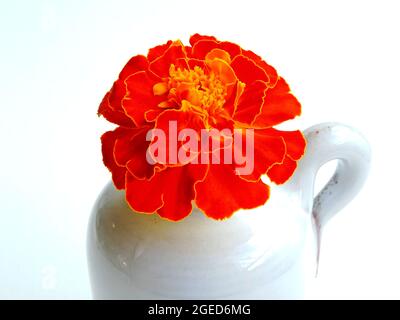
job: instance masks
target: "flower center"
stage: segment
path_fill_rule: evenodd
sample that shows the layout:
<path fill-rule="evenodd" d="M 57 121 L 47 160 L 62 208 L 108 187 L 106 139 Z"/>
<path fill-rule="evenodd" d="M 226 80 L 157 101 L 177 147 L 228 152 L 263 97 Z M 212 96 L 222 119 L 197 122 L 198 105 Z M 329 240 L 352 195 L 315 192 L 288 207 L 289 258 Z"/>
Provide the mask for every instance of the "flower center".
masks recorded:
<path fill-rule="evenodd" d="M 204 71 L 201 67 L 195 66 L 192 70 L 177 68 L 172 64 L 169 70 L 169 79 L 165 82 L 161 82 L 154 85 L 153 89 L 154 95 L 162 95 L 168 92 L 168 100 L 180 103 L 182 112 L 190 110 L 198 114 L 203 120 L 207 126 L 211 125 L 210 117 L 213 117 L 219 113 L 223 112 L 223 108 L 227 91 L 226 87 L 222 81 L 217 77 L 213 71 L 207 74 Z M 162 108 L 166 103 L 161 103 Z"/>
<path fill-rule="evenodd" d="M 219 108 L 222 108 L 225 102 L 226 89 L 223 83 L 217 78 L 213 72 L 209 74 L 205 74 L 203 69 L 197 66 L 193 70 L 181 69 L 180 68 L 176 69 L 174 65 L 171 64 L 169 84 L 171 88 L 176 88 L 177 91 L 182 90 L 187 92 L 186 100 L 195 106 L 202 107 L 208 110 L 215 110 Z"/>

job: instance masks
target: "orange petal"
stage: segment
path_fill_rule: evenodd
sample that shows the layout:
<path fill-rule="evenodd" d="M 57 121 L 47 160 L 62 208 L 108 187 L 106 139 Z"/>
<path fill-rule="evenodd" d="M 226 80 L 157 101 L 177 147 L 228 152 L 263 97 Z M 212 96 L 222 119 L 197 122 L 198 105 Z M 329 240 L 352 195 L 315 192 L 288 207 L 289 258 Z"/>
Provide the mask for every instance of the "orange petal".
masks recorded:
<path fill-rule="evenodd" d="M 142 55 L 139 55 L 132 57 L 127 63 L 122 70 L 119 75 L 119 79 L 124 80 L 129 76 L 137 72 L 147 70 L 148 66 L 148 61 L 146 57 Z"/>
<path fill-rule="evenodd" d="M 113 152 L 114 152 L 114 158 L 116 163 L 120 166 L 126 166 L 127 162 L 133 157 L 136 157 L 139 150 L 135 149 L 142 149 L 146 150 L 148 146 L 142 146 L 146 144 L 145 136 L 149 127 L 141 127 L 139 128 L 135 128 L 125 132 L 126 134 L 116 139 Z"/>
<path fill-rule="evenodd" d="M 138 179 L 132 175 L 128 170 L 126 173 L 126 198 L 127 202 L 131 208 L 135 211 L 142 213 L 153 213 L 163 206 L 162 193 L 164 187 L 166 186 L 159 182 L 160 175 L 156 174 L 150 180 L 146 180 Z"/>
<path fill-rule="evenodd" d="M 301 114 L 301 106 L 297 99 L 290 93 L 290 89 L 289 87 L 283 78 L 279 78 L 279 79 L 275 87 L 267 90 L 263 105 L 261 109 L 261 113 L 256 117 L 252 124 L 253 126 L 262 128 L 271 127 L 278 124 L 288 120 L 292 119 Z"/>
<path fill-rule="evenodd" d="M 287 153 L 291 159 L 295 160 L 299 160 L 304 154 L 305 149 L 306 145 L 306 141 L 302 132 L 298 130 L 294 131 L 282 131 L 271 128 L 269 129 L 265 129 L 268 134 L 272 136 L 279 136 L 283 138 L 285 142 Z"/>
<path fill-rule="evenodd" d="M 168 83 L 164 82 L 160 82 L 153 85 L 153 94 L 158 96 L 163 95 L 167 93 L 169 88 L 168 85 Z"/>
<path fill-rule="evenodd" d="M 245 144 L 242 145 L 242 150 L 235 150 L 235 152 L 242 152 L 241 154 L 246 156 L 246 160 L 250 166 L 253 162 L 253 171 L 248 173 L 242 174 L 239 176 L 248 181 L 258 181 L 262 175 L 266 174 L 269 169 L 275 164 L 280 163 L 284 160 L 286 152 L 286 147 L 283 137 L 271 135 L 268 129 L 260 129 L 258 130 L 254 130 L 254 153 L 246 154 Z M 245 131 L 243 131 L 243 136 L 242 141 L 245 141 Z M 244 166 L 243 163 L 240 167 Z"/>
<path fill-rule="evenodd" d="M 206 70 L 206 65 L 204 60 L 197 59 L 193 58 L 189 58 L 187 61 L 190 69 L 194 69 L 197 66 L 204 70 L 205 68 Z"/>
<path fill-rule="evenodd" d="M 236 83 L 237 79 L 235 73 L 229 64 L 225 61 L 221 59 L 216 58 L 213 60 L 207 60 L 206 62 L 208 66 L 219 78 L 223 83 L 227 85 Z"/>
<path fill-rule="evenodd" d="M 145 120 L 148 122 L 155 122 L 158 117 L 164 110 L 163 108 L 157 108 L 159 109 L 154 109 L 146 111 L 145 114 Z"/>
<path fill-rule="evenodd" d="M 212 60 L 217 58 L 223 60 L 227 63 L 230 64 L 231 60 L 229 53 L 221 49 L 216 48 L 214 49 L 213 49 L 209 52 L 207 54 L 205 58 L 206 62 L 208 60 Z"/>
<path fill-rule="evenodd" d="M 234 122 L 231 118 L 228 113 L 223 111 L 219 111 L 209 117 L 209 123 L 213 129 L 214 128 L 220 130 L 228 129 L 232 131 L 234 128 Z"/>
<path fill-rule="evenodd" d="M 221 49 L 229 53 L 231 60 L 239 54 L 241 53 L 241 48 L 237 45 L 233 43 L 227 42 L 220 42 L 216 40 L 208 39 L 202 39 L 204 40 L 200 40 L 193 45 L 192 50 L 191 57 L 202 60 L 204 60 L 207 54 L 208 53 L 212 50 L 216 48 Z"/>
<path fill-rule="evenodd" d="M 137 55 L 130 59 L 121 72 L 118 80 L 114 82 L 113 86 L 109 92 L 107 93 L 99 107 L 98 113 L 104 116 L 108 120 L 112 122 L 122 126 L 131 127 L 135 126 L 134 122 L 126 114 L 122 107 L 122 100 L 126 93 L 126 87 L 124 81 L 128 76 L 137 72 L 147 69 L 148 63 L 147 58 L 141 55 Z"/>
<path fill-rule="evenodd" d="M 247 124 L 251 124 L 254 119 L 261 111 L 264 102 L 264 98 L 266 94 L 268 88 L 266 83 L 262 81 L 258 81 L 253 82 L 245 87 L 243 92 L 240 97 L 236 108 L 233 116 L 235 120 Z"/>
<path fill-rule="evenodd" d="M 124 81 L 120 79 L 116 80 L 118 81 L 115 81 L 109 93 L 108 100 L 109 106 L 114 110 L 118 111 L 123 111 L 121 102 L 126 93 L 126 87 Z"/>
<path fill-rule="evenodd" d="M 99 107 L 98 111 L 98 115 L 102 115 L 106 119 L 111 122 L 125 127 L 135 127 L 135 123 L 127 116 L 122 108 L 122 106 L 120 110 L 116 110 L 110 106 L 110 100 L 109 102 L 110 92 L 108 92 L 103 99 Z"/>
<path fill-rule="evenodd" d="M 139 179 L 150 179 L 154 175 L 155 167 L 154 165 L 149 164 L 146 158 L 146 154 L 150 141 L 145 140 L 147 133 L 150 127 L 143 127 L 132 129 L 129 133 L 117 139 L 114 146 L 114 157 L 117 164 L 126 167 L 132 175 Z"/>
<path fill-rule="evenodd" d="M 218 48 L 218 42 L 214 40 L 199 40 L 192 48 L 192 57 L 200 60 L 204 60 L 207 53 L 216 48 Z"/>
<path fill-rule="evenodd" d="M 170 220 L 177 221 L 183 219 L 192 212 L 192 202 L 195 198 L 195 192 L 194 187 L 195 183 L 203 179 L 207 171 L 207 166 L 199 164 L 197 165 L 189 164 L 181 167 L 167 168 L 170 172 L 165 174 L 165 189 L 163 196 L 164 206 L 157 211 L 160 216 Z"/>
<path fill-rule="evenodd" d="M 122 137 L 129 132 L 130 129 L 118 128 L 113 131 L 109 131 L 105 133 L 101 137 L 102 148 L 103 162 L 104 164 L 109 170 L 112 174 L 112 179 L 117 189 L 125 189 L 125 178 L 126 168 L 117 165 L 114 158 L 114 149 L 115 143 L 117 139 Z"/>
<path fill-rule="evenodd" d="M 160 56 L 151 62 L 148 69 L 157 75 L 162 78 L 167 78 L 169 75 L 169 70 L 171 65 L 176 63 L 178 59 L 187 59 L 184 46 L 179 42 L 174 42 L 164 53 L 164 54 Z"/>
<path fill-rule="evenodd" d="M 181 165 L 184 163 L 179 163 L 179 160 L 177 156 L 177 153 L 184 143 L 184 142 L 178 140 L 178 134 L 184 129 L 190 128 L 198 132 L 205 127 L 202 119 L 195 113 L 190 110 L 186 111 L 172 109 L 168 109 L 161 113 L 156 120 L 155 127 L 153 128 L 162 130 L 166 137 L 166 148 L 165 152 L 166 156 L 166 164 L 171 165 Z M 200 147 L 198 145 L 197 150 L 200 151 Z M 169 138 L 169 137 L 171 137 L 171 142 Z"/>
<path fill-rule="evenodd" d="M 231 92 L 227 93 L 226 101 L 224 105 L 224 108 L 228 114 L 229 114 L 232 118 L 237 108 L 238 103 L 241 96 L 244 91 L 245 87 L 245 84 L 239 81 L 238 80 L 234 86 L 233 85 Z"/>
<path fill-rule="evenodd" d="M 146 111 L 158 108 L 158 104 L 164 100 L 165 100 L 165 96 L 154 96 L 153 91 L 153 86 L 159 81 L 151 79 L 145 71 L 141 71 L 134 74 L 128 77 L 125 81 L 127 88 L 127 94 L 124 98 L 122 102 L 122 106 L 128 116 L 139 126 L 146 122 L 144 116 Z"/>
<path fill-rule="evenodd" d="M 264 204 L 269 197 L 269 187 L 261 181 L 255 182 L 249 182 L 242 179 L 236 174 L 232 165 L 224 165 L 210 165 L 206 178 L 195 185 L 196 195 L 196 204 L 207 216 L 216 219 L 224 219 L 229 217 L 236 211 L 240 209 L 249 209 L 257 207 Z"/>
<path fill-rule="evenodd" d="M 190 110 L 186 111 L 179 110 L 173 109 L 164 110 L 157 119 L 155 127 L 156 128 L 164 130 L 165 133 L 168 137 L 169 131 L 168 126 L 171 121 L 175 121 L 177 124 L 177 128 L 178 132 L 184 129 L 189 128 L 193 129 L 198 131 L 204 128 L 204 124 L 202 120 L 198 114 Z"/>
<path fill-rule="evenodd" d="M 188 58 L 184 57 L 186 58 L 179 58 L 175 60 L 174 64 L 176 69 L 180 68 L 181 69 L 189 69 Z"/>
<path fill-rule="evenodd" d="M 193 46 L 199 41 L 202 40 L 212 40 L 216 41 L 217 39 L 213 36 L 201 35 L 197 33 L 193 35 L 192 35 L 189 40 L 190 45 Z"/>
<path fill-rule="evenodd" d="M 252 60 L 242 55 L 237 55 L 232 61 L 231 66 L 234 70 L 236 75 L 239 80 L 247 84 L 251 84 L 255 81 L 260 80 L 269 83 L 269 78 L 265 71 L 261 68 Z"/>
<path fill-rule="evenodd" d="M 276 164 L 269 169 L 267 173 L 267 174 L 271 181 L 277 184 L 282 184 L 286 182 L 293 174 L 297 167 L 297 162 L 290 158 L 290 156 L 286 156 L 282 164 Z"/>
<path fill-rule="evenodd" d="M 152 213 L 156 211 L 163 217 L 170 220 L 176 221 L 180 220 L 189 215 L 192 210 L 192 200 L 195 198 L 194 185 L 199 180 L 203 179 L 207 168 L 202 165 L 188 165 L 179 167 L 171 167 L 156 173 L 150 180 L 139 180 L 127 173 L 126 196 L 127 201 L 133 210 L 145 213 Z"/>
<path fill-rule="evenodd" d="M 170 39 L 167 43 L 153 47 L 154 48 L 149 49 L 147 57 L 149 62 L 150 62 L 156 59 L 164 54 L 167 49 L 171 46 L 173 42 Z"/>
<path fill-rule="evenodd" d="M 162 113 L 167 109 L 179 109 L 181 106 L 175 101 L 171 99 L 170 100 L 164 101 L 158 104 L 158 108 L 156 109 L 152 109 L 145 112 L 145 120 L 148 122 L 154 122 L 159 116 Z"/>
<path fill-rule="evenodd" d="M 184 48 L 185 48 L 185 52 L 188 58 L 192 57 L 191 56 L 191 52 L 192 48 L 193 47 L 185 45 Z"/>
<path fill-rule="evenodd" d="M 218 47 L 223 50 L 229 53 L 232 61 L 237 55 L 241 54 L 242 50 L 240 46 L 236 44 L 230 42 L 224 41 L 225 42 L 220 42 Z"/>
<path fill-rule="evenodd" d="M 268 82 L 269 87 L 274 87 L 276 84 L 279 78 L 276 69 L 266 63 L 261 57 L 257 55 L 253 52 L 249 50 L 245 51 L 243 49 L 242 54 L 247 57 L 254 61 L 255 63 L 265 71 L 269 78 L 269 84 Z"/>

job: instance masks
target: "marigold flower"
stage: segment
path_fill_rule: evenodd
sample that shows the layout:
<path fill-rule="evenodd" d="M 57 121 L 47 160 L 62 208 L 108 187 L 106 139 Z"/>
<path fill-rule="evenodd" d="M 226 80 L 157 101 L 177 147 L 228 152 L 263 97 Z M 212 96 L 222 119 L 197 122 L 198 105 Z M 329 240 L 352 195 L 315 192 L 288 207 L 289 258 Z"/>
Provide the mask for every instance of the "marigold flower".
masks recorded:
<path fill-rule="evenodd" d="M 165 219 L 179 221 L 191 213 L 193 203 L 209 217 L 216 219 L 228 218 L 238 209 L 249 209 L 262 205 L 268 200 L 270 187 L 259 179 L 265 174 L 276 184 L 283 184 L 291 177 L 305 149 L 305 139 L 300 131 L 279 131 L 274 126 L 300 115 L 301 111 L 300 103 L 292 94 L 285 80 L 277 74 L 276 70 L 256 54 L 230 42 L 220 41 L 214 37 L 195 34 L 190 39 L 190 46 L 185 46 L 179 41 L 171 41 L 151 49 L 146 56 L 138 55 L 130 59 L 101 103 L 97 113 L 118 126 L 115 130 L 104 133 L 101 138 L 104 165 L 110 170 L 114 184 L 119 189 L 125 189 L 127 202 L 134 211 L 145 213 L 157 213 Z M 171 130 L 171 123 L 176 123 L 176 130 L 191 128 L 196 132 L 218 130 L 245 130 L 251 129 L 254 142 L 253 169 L 250 173 L 239 173 L 236 158 L 230 163 L 217 163 L 200 161 L 205 154 L 200 147 L 198 152 L 190 153 L 189 161 L 172 162 L 171 141 L 166 146 L 166 161 L 160 161 L 153 155 L 154 161 L 148 162 L 149 152 L 156 142 L 148 138 L 150 131 L 157 129 L 168 134 Z M 233 140 L 226 144 L 226 139 L 204 157 L 210 159 L 227 150 L 234 152 Z M 180 147 L 185 146 L 184 141 L 180 141 Z"/>

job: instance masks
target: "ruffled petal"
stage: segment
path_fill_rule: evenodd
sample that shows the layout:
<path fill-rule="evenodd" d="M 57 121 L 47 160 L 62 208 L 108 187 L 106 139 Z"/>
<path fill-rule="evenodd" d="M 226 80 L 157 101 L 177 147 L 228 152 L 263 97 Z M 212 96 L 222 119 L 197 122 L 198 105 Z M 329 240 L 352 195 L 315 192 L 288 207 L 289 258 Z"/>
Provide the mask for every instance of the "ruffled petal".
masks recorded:
<path fill-rule="evenodd" d="M 234 69 L 235 73 L 239 80 L 247 84 L 251 84 L 255 81 L 263 81 L 269 84 L 269 78 L 265 71 L 261 68 L 252 60 L 242 55 L 238 55 L 232 60 L 231 67 Z"/>
<path fill-rule="evenodd" d="M 248 169 L 242 172 L 238 172 L 242 178 L 248 181 L 258 181 L 262 175 L 266 174 L 273 165 L 281 163 L 284 159 L 287 151 L 284 139 L 280 136 L 271 135 L 268 129 L 262 129 L 260 130 L 253 130 L 254 145 L 252 150 L 247 154 L 246 147 L 247 142 L 246 139 L 246 130 L 243 131 L 242 144 L 242 150 L 237 149 L 238 144 L 233 144 L 236 147 L 235 152 L 241 155 L 242 163 L 245 159 L 245 162 L 236 167 L 245 167 Z M 251 153 L 253 149 L 255 153 Z"/>
<path fill-rule="evenodd" d="M 189 215 L 192 210 L 192 201 L 195 197 L 194 184 L 204 178 L 207 168 L 205 165 L 188 165 L 179 167 L 171 167 L 156 173 L 150 180 L 139 180 L 127 173 L 126 196 L 127 201 L 134 211 L 146 213 L 152 213 L 157 211 L 160 216 L 170 220 L 176 221 L 180 220 Z"/>
<path fill-rule="evenodd" d="M 145 123 L 145 112 L 149 110 L 156 109 L 158 108 L 158 104 L 166 99 L 166 95 L 161 95 L 155 96 L 153 92 L 153 86 L 160 81 L 159 80 L 151 78 L 146 71 L 142 71 L 134 74 L 128 77 L 125 81 L 127 88 L 127 93 L 122 102 L 122 106 L 128 116 L 139 126 Z"/>
<path fill-rule="evenodd" d="M 113 86 L 110 91 L 106 94 L 101 103 L 98 110 L 98 114 L 103 116 L 109 121 L 116 124 L 127 127 L 134 127 L 135 125 L 132 119 L 128 117 L 122 107 L 122 101 L 126 93 L 126 87 L 124 81 L 128 76 L 133 74 L 137 72 L 146 70 L 148 66 L 148 62 L 146 56 L 138 55 L 131 58 L 121 71 L 118 80 L 114 82 Z"/>
<path fill-rule="evenodd" d="M 171 65 L 176 63 L 178 59 L 187 59 L 185 48 L 180 41 L 177 41 L 172 43 L 170 47 L 165 51 L 163 55 L 160 56 L 151 62 L 149 66 L 149 70 L 155 74 L 162 78 L 167 78 L 169 75 L 169 70 Z"/>
<path fill-rule="evenodd" d="M 186 58 L 180 58 L 176 59 L 176 60 L 174 64 L 176 68 L 183 69 L 189 69 L 188 59 Z"/>
<path fill-rule="evenodd" d="M 226 51 L 230 56 L 231 61 L 235 57 L 241 53 L 241 49 L 238 45 L 228 42 L 220 42 L 216 40 L 208 39 L 203 39 L 195 43 L 192 48 L 191 57 L 202 60 L 204 60 L 207 54 L 212 50 L 217 48 Z"/>
<path fill-rule="evenodd" d="M 224 60 L 217 58 L 212 59 L 214 60 L 207 60 L 206 62 L 207 66 L 211 69 L 226 86 L 232 86 L 237 82 L 237 78 L 234 71 L 230 65 Z"/>
<path fill-rule="evenodd" d="M 139 128 L 136 128 L 132 130 L 127 134 L 117 139 L 114 148 L 114 157 L 117 164 L 121 166 L 125 166 L 133 176 L 139 179 L 150 179 L 154 175 L 156 166 L 151 164 L 147 160 L 146 155 L 150 142 L 145 139 L 150 128 L 151 127 L 143 127 Z"/>
<path fill-rule="evenodd" d="M 122 106 L 120 110 L 116 110 L 110 106 L 110 92 L 108 92 L 103 99 L 100 105 L 98 111 L 98 115 L 100 116 L 101 115 L 106 119 L 111 122 L 118 125 L 126 127 L 135 127 L 135 123 L 127 116 L 122 108 Z"/>
<path fill-rule="evenodd" d="M 261 112 L 255 119 L 252 124 L 255 127 L 260 127 L 265 128 L 274 126 L 288 120 L 292 119 L 301 114 L 301 106 L 297 99 L 290 93 L 290 89 L 289 87 L 283 78 L 279 78 L 279 79 L 275 87 L 267 90 Z"/>
<path fill-rule="evenodd" d="M 122 100 L 126 93 L 126 87 L 124 81 L 120 79 L 118 79 L 118 80 L 114 82 L 113 86 L 109 92 L 108 101 L 109 105 L 113 110 L 118 111 L 122 111 L 123 113 L 122 104 Z"/>
<path fill-rule="evenodd" d="M 265 129 L 271 136 L 282 137 L 285 143 L 287 152 L 285 158 L 282 163 L 276 164 L 268 170 L 267 174 L 271 180 L 277 184 L 282 184 L 286 182 L 293 174 L 297 166 L 296 160 L 299 160 L 303 155 L 305 151 L 306 145 L 306 141 L 303 135 L 300 130 L 294 131 L 282 131 L 271 128 L 269 129 Z"/>
<path fill-rule="evenodd" d="M 165 111 L 165 109 L 160 107 L 161 108 L 156 109 L 152 109 L 145 112 L 145 120 L 148 122 L 152 122 L 156 121 L 160 114 Z"/>
<path fill-rule="evenodd" d="M 105 133 L 101 136 L 102 149 L 103 161 L 104 164 L 109 170 L 112 174 L 112 178 L 113 182 L 117 189 L 125 189 L 125 178 L 126 168 L 120 166 L 115 162 L 114 155 L 114 149 L 115 143 L 117 139 L 122 137 L 128 133 L 130 129 L 121 128 L 119 127 L 113 131 L 109 131 Z"/>
<path fill-rule="evenodd" d="M 303 134 L 300 130 L 292 131 L 283 131 L 272 128 L 263 130 L 271 136 L 278 136 L 283 138 L 285 142 L 287 153 L 293 160 L 299 160 L 304 154 L 306 145 L 306 141 Z"/>
<path fill-rule="evenodd" d="M 269 78 L 269 82 L 268 83 L 269 87 L 273 87 L 275 86 L 277 82 L 279 77 L 276 70 L 271 66 L 265 62 L 262 58 L 253 52 L 249 50 L 244 50 L 243 49 L 242 54 L 247 57 L 254 61 L 255 63 L 265 71 Z"/>
<path fill-rule="evenodd" d="M 195 192 L 194 187 L 195 183 L 204 179 L 207 169 L 207 165 L 194 165 L 190 164 L 181 167 L 169 168 L 170 172 L 165 178 L 165 191 L 163 195 L 164 206 L 157 211 L 160 216 L 170 220 L 177 221 L 183 219 L 192 212 L 192 202 L 195 198 Z"/>
<path fill-rule="evenodd" d="M 240 46 L 236 44 L 226 41 L 222 42 L 220 42 L 218 47 L 223 50 L 229 53 L 231 58 L 232 61 L 236 56 L 241 54 L 242 50 Z"/>
<path fill-rule="evenodd" d="M 240 209 L 251 209 L 263 205 L 269 197 L 269 187 L 261 181 L 255 182 L 249 182 L 242 179 L 236 174 L 232 165 L 221 165 L 210 165 L 206 178 L 195 185 L 196 195 L 196 205 L 209 217 L 216 219 L 224 219 L 229 217 L 236 211 Z"/>
<path fill-rule="evenodd" d="M 251 124 L 255 117 L 259 114 L 264 103 L 264 98 L 266 94 L 268 88 L 266 83 L 262 81 L 255 81 L 245 87 L 243 92 L 239 99 L 235 112 L 233 116 L 234 120 L 247 124 Z"/>
<path fill-rule="evenodd" d="M 222 111 L 210 116 L 208 120 L 210 126 L 213 128 L 220 130 L 228 129 L 232 131 L 233 131 L 235 123 L 234 122 L 230 117 L 228 113 L 223 111 L 225 111 L 226 110 L 222 110 Z"/>
<path fill-rule="evenodd" d="M 193 35 L 192 35 L 189 40 L 190 45 L 193 46 L 199 41 L 202 40 L 210 40 L 217 41 L 217 39 L 213 36 L 201 35 L 197 33 Z"/>
<path fill-rule="evenodd" d="M 297 162 L 294 160 L 289 157 L 291 156 L 286 156 L 282 164 L 277 164 L 273 166 L 268 170 L 267 174 L 271 181 L 279 185 L 285 183 L 293 174 L 297 167 Z"/>
<path fill-rule="evenodd" d="M 206 68 L 206 64 L 204 60 L 197 59 L 193 58 L 186 59 L 190 69 L 194 69 L 196 66 L 202 68 L 204 71 Z"/>
<path fill-rule="evenodd" d="M 162 175 L 158 174 L 154 175 L 150 180 L 146 180 L 135 178 L 128 170 L 126 173 L 126 198 L 127 202 L 132 209 L 137 212 L 144 213 L 153 213 L 163 206 L 162 192 L 165 185 L 160 182 Z"/>
<path fill-rule="evenodd" d="M 200 130 L 205 128 L 202 119 L 197 114 L 190 110 L 186 111 L 172 109 L 168 109 L 161 113 L 156 120 L 154 129 L 159 130 L 164 133 L 166 138 L 165 144 L 165 164 L 162 159 L 158 159 L 159 163 L 170 165 L 181 165 L 186 163 L 181 163 L 177 153 L 187 141 L 178 141 L 178 134 L 185 129 L 191 129 L 198 133 L 198 138 Z M 199 139 L 197 140 L 196 147 L 190 158 L 190 161 L 199 154 L 201 148 Z M 189 159 L 185 159 L 183 160 L 189 161 Z M 158 142 L 152 142 L 151 144 L 156 143 Z"/>
<path fill-rule="evenodd" d="M 124 80 L 129 76 L 137 72 L 147 70 L 148 66 L 148 61 L 146 57 L 142 55 L 139 55 L 132 57 L 127 63 L 122 70 L 119 75 L 119 79 Z"/>
<path fill-rule="evenodd" d="M 173 42 L 170 39 L 167 43 L 153 47 L 154 48 L 149 49 L 147 56 L 148 61 L 151 62 L 164 54 L 167 49 L 171 46 Z"/>
<path fill-rule="evenodd" d="M 245 84 L 239 81 L 237 81 L 235 85 L 232 88 L 231 93 L 227 94 L 226 101 L 224 105 L 224 107 L 225 111 L 229 114 L 232 119 L 234 117 L 233 116 L 236 111 L 239 101 L 239 100 L 245 89 Z"/>
<path fill-rule="evenodd" d="M 160 129 L 164 131 L 167 136 L 170 134 L 169 129 L 170 123 L 175 122 L 177 125 L 177 132 L 181 131 L 181 130 L 189 128 L 199 132 L 200 130 L 205 128 L 202 120 L 197 113 L 190 110 L 185 111 L 181 110 L 173 109 L 168 109 L 161 113 L 157 120 L 156 119 L 155 129 Z"/>
<path fill-rule="evenodd" d="M 216 48 L 214 49 L 213 49 L 209 52 L 206 54 L 205 58 L 206 62 L 208 60 L 210 61 L 216 59 L 220 59 L 224 61 L 229 64 L 230 64 L 231 60 L 229 53 L 227 51 L 220 49 Z"/>

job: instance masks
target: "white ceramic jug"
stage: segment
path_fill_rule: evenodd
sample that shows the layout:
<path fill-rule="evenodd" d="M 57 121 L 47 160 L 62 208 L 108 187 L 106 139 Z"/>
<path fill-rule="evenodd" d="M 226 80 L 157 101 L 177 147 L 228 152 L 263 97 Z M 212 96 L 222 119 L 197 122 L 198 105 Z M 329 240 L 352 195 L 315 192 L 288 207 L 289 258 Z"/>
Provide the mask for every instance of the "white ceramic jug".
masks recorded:
<path fill-rule="evenodd" d="M 270 199 L 265 206 L 250 210 L 243 210 L 235 213 L 232 218 L 222 221 L 217 221 L 207 218 L 195 208 L 190 216 L 179 222 L 165 221 L 156 214 L 150 215 L 133 213 L 126 203 L 123 191 L 117 191 L 110 182 L 97 199 L 88 227 L 88 261 L 93 297 L 99 299 L 288 299 L 303 298 L 305 281 L 315 274 L 320 232 L 325 223 L 357 194 L 367 177 L 370 163 L 370 148 L 364 138 L 352 128 L 336 123 L 325 123 L 313 127 L 305 131 L 307 142 L 306 152 L 292 178 L 282 186 L 272 186 Z M 316 172 L 324 163 L 335 159 L 339 160 L 336 172 L 319 194 L 313 199 Z"/>

